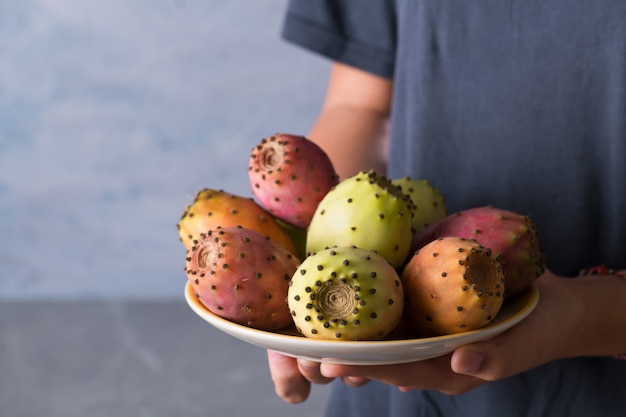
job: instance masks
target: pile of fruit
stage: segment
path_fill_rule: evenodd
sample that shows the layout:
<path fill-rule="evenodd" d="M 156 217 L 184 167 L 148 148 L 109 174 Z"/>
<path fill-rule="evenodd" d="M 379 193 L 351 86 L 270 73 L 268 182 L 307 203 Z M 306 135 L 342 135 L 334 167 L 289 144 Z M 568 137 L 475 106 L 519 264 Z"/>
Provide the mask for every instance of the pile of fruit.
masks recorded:
<path fill-rule="evenodd" d="M 384 340 L 401 325 L 409 329 L 412 337 L 426 337 L 458 333 L 480 328 L 493 320 L 507 298 L 522 294 L 544 270 L 545 262 L 535 227 L 527 216 L 489 206 L 471 208 L 448 215 L 443 195 L 425 179 L 400 178 L 390 179 L 371 171 L 364 171 L 340 181 L 330 160 L 320 147 L 303 136 L 278 134 L 261 140 L 251 152 L 248 168 L 252 197 L 241 196 L 216 189 L 200 189 L 192 203 L 186 206 L 178 225 L 179 236 L 187 250 L 184 270 L 198 299 L 211 312 L 230 321 L 266 331 L 277 331 L 294 325 L 305 337 L 338 340 Z"/>

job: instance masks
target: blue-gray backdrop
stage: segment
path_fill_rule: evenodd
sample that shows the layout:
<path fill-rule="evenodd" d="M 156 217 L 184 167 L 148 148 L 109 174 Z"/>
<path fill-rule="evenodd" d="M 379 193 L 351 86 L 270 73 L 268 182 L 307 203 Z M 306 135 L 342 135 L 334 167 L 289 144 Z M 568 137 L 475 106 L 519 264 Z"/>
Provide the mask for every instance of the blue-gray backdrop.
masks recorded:
<path fill-rule="evenodd" d="M 159 298 L 182 297 L 184 250 L 174 227 L 184 207 L 201 187 L 220 188 L 250 196 L 246 170 L 250 149 L 263 137 L 278 131 L 306 134 L 323 98 L 328 63 L 279 39 L 285 0 L 118 0 L 96 1 L 70 0 L 0 0 L 0 298 L 83 298 L 88 297 Z"/>

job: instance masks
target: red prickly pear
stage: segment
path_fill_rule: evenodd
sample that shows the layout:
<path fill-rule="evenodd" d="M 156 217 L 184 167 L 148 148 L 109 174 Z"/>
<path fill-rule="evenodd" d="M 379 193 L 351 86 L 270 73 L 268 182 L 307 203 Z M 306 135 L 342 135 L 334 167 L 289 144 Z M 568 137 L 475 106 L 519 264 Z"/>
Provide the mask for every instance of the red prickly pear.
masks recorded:
<path fill-rule="evenodd" d="M 421 337 L 428 337 L 459 333 L 483 327 L 493 320 L 503 304 L 505 285 L 504 275 L 500 264 L 490 251 L 474 241 L 453 237 L 437 238 L 417 251 L 402 271 L 401 277 L 406 299 L 405 314 L 408 319 L 408 325 Z"/>
<path fill-rule="evenodd" d="M 283 134 L 276 134 L 260 141 L 252 151 L 248 167 L 248 174 L 253 194 L 262 206 L 277 218 L 298 228 L 307 228 L 318 204 L 329 190 L 338 183 L 338 177 L 332 164 L 326 153 L 317 144 L 302 136 Z"/>
<path fill-rule="evenodd" d="M 310 338 L 340 340 L 382 340 L 394 330 L 401 319 L 404 301 L 404 295 L 400 279 L 395 269 L 386 259 L 374 252 L 354 247 L 335 247 L 315 253 L 306 258 L 292 277 L 288 294 L 288 303 L 297 329 L 304 335 Z"/>
<path fill-rule="evenodd" d="M 213 229 L 238 226 L 255 230 L 279 242 L 291 253 L 296 253 L 296 248 L 288 233 L 276 222 L 272 215 L 251 198 L 240 196 L 220 190 L 206 188 L 197 192 L 193 202 L 185 207 L 184 213 L 177 224 L 180 239 L 188 250 L 199 240 L 201 234 Z"/>
<path fill-rule="evenodd" d="M 216 228 L 203 235 L 197 243 L 187 252 L 185 271 L 189 281 L 200 302 L 213 313 L 230 321 L 261 330 L 278 330 L 294 324 L 286 301 L 290 279 L 299 264 L 298 259 L 280 244 L 253 230 L 239 227 Z"/>
<path fill-rule="evenodd" d="M 414 235 L 412 247 L 414 251 L 438 237 L 453 236 L 476 240 L 485 247 L 491 249 L 502 265 L 506 281 L 506 297 L 511 297 L 525 291 L 545 270 L 545 259 L 535 226 L 530 218 L 511 211 L 496 208 L 489 206 L 468 209 L 454 213 L 426 227 Z"/>

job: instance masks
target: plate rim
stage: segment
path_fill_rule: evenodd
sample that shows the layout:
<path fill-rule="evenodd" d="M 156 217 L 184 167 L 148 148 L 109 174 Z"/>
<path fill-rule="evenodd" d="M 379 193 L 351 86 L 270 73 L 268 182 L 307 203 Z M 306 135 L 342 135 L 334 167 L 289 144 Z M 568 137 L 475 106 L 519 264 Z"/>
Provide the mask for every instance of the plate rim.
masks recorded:
<path fill-rule="evenodd" d="M 539 300 L 539 290 L 534 282 L 525 293 L 519 295 L 529 298 L 519 310 L 513 311 L 500 320 L 481 328 L 460 333 L 433 337 L 385 340 L 379 341 L 343 341 L 307 338 L 303 336 L 260 330 L 230 321 L 217 315 L 204 306 L 195 295 L 191 283 L 187 282 L 185 286 L 184 296 L 189 307 L 204 320 L 217 329 L 247 343 L 269 349 L 265 344 L 252 342 L 247 338 L 254 336 L 254 340 L 287 341 L 293 347 L 305 347 L 309 349 L 313 347 L 320 349 L 341 345 L 342 349 L 370 350 L 379 347 L 400 349 L 406 347 L 417 351 L 421 346 L 436 345 L 454 345 L 455 341 L 463 339 L 472 339 L 469 344 L 492 337 L 504 332 L 523 320 L 534 310 Z M 271 348 L 291 357 L 305 358 L 309 360 L 349 364 L 366 364 L 370 365 L 381 364 L 403 363 L 428 359 L 439 355 L 410 358 L 400 360 L 360 361 L 337 358 L 315 358 L 279 349 Z M 459 346 L 466 343 L 462 343 L 454 346 Z M 247 335 L 244 339 L 241 335 Z"/>

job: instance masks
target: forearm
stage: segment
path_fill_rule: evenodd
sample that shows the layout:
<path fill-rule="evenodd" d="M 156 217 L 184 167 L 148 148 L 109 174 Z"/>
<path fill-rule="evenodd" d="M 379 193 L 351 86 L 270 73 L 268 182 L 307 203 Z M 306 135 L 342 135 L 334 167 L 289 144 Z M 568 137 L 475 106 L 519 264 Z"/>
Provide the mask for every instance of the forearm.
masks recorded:
<path fill-rule="evenodd" d="M 386 174 L 387 116 L 372 110 L 354 107 L 349 105 L 337 105 L 324 108 L 310 132 L 309 137 L 324 149 L 333 163 L 337 172 L 342 179 L 355 174 L 362 170 L 373 169 L 381 174 Z"/>
<path fill-rule="evenodd" d="M 626 353 L 626 278 L 621 277 L 596 275 L 592 276 L 579 277 L 568 281 L 568 288 L 573 297 L 573 309 L 579 321 L 578 329 L 576 329 L 577 323 L 574 323 L 571 343 L 568 343 L 568 349 L 572 349 L 571 355 L 613 355 Z"/>
<path fill-rule="evenodd" d="M 373 169 L 381 174 L 386 174 L 387 136 L 387 127 L 391 103 L 392 81 L 340 63 L 334 63 L 331 70 L 326 96 L 320 114 L 308 136 L 326 151 L 341 179 L 354 175 L 360 171 Z"/>

